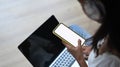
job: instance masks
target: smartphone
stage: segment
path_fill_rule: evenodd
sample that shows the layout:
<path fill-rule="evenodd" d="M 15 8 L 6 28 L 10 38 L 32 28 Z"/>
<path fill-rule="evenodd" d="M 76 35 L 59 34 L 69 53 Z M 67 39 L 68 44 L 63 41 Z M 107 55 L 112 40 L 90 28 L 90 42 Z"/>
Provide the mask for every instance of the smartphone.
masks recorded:
<path fill-rule="evenodd" d="M 63 23 L 59 23 L 53 30 L 53 34 L 55 35 L 63 41 L 67 43 L 76 47 L 78 45 L 78 41 L 80 38 L 81 41 L 81 45 L 83 45 L 85 41 L 85 39 L 84 38 L 73 31 L 68 27 L 64 24 Z"/>

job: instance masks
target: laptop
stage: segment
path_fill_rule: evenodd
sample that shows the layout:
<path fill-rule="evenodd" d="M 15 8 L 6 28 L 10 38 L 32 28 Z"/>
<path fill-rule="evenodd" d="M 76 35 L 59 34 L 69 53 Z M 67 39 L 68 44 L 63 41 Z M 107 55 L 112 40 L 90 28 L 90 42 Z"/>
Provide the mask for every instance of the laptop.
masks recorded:
<path fill-rule="evenodd" d="M 21 52 L 26 58 L 33 66 L 34 67 L 72 67 L 72 66 L 74 67 L 73 64 L 76 63 L 75 60 L 75 58 L 70 54 L 62 43 L 60 39 L 55 36 L 52 32 L 52 31 L 59 23 L 55 16 L 53 15 L 51 16 L 37 29 L 21 43 L 18 47 L 18 48 Z"/>

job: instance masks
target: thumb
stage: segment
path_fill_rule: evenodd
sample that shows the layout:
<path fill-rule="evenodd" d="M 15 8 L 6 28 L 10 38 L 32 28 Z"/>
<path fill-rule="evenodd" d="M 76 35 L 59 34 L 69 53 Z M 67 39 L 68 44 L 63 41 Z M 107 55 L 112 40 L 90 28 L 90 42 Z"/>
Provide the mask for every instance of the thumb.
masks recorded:
<path fill-rule="evenodd" d="M 80 48 L 81 49 L 82 49 L 81 42 L 80 38 L 78 41 L 78 45 Z"/>
<path fill-rule="evenodd" d="M 78 45 L 82 46 L 81 45 L 81 41 L 82 40 L 78 39 Z"/>

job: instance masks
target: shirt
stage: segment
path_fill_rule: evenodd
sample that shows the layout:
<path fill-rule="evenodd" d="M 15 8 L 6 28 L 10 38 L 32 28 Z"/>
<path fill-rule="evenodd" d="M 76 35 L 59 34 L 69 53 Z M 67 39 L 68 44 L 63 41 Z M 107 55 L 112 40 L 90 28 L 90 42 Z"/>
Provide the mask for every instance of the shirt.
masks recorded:
<path fill-rule="evenodd" d="M 103 54 L 96 57 L 95 58 L 96 55 L 93 50 L 92 50 L 89 56 L 88 61 L 88 67 L 120 67 L 120 60 L 117 56 L 113 55 L 108 52 L 103 53 Z"/>
<path fill-rule="evenodd" d="M 99 55 L 96 57 L 96 53 L 94 52 L 94 50 L 92 50 L 88 58 L 88 67 L 120 67 L 120 58 L 117 57 L 118 57 L 110 53 L 110 52 L 106 52 L 100 55 Z M 97 45 L 99 45 L 104 42 L 104 40 L 101 40 L 100 42 L 99 41 Z M 100 42 L 102 42 L 100 43 Z M 100 48 L 98 47 L 98 48 Z"/>

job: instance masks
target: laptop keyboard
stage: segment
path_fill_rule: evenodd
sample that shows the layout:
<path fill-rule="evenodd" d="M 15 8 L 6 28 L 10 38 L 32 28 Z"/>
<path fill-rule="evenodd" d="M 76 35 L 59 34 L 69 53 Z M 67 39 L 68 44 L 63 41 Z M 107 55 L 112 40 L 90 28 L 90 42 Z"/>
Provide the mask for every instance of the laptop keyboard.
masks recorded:
<path fill-rule="evenodd" d="M 75 59 L 67 50 L 66 48 L 65 50 L 58 58 L 55 62 L 51 67 L 70 67 L 73 63 L 75 60 Z"/>

